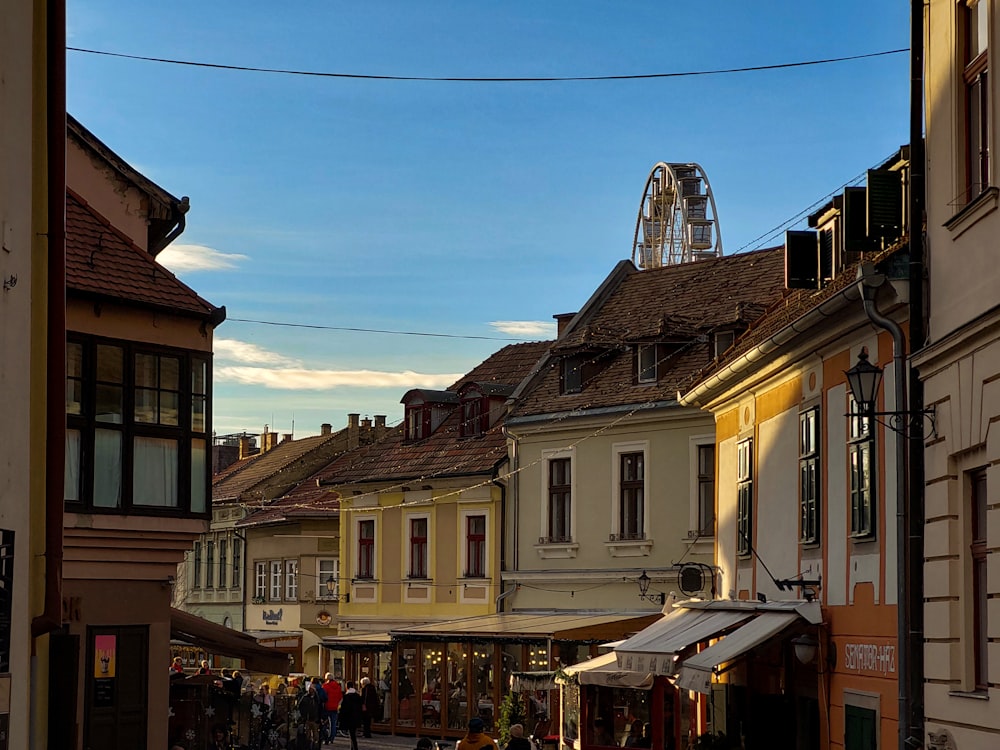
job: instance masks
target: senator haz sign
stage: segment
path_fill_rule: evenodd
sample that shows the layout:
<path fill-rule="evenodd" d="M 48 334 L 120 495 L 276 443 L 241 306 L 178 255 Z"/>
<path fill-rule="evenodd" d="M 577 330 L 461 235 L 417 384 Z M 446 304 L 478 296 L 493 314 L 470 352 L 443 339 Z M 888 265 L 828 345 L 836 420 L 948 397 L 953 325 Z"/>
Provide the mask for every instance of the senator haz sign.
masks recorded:
<path fill-rule="evenodd" d="M 840 645 L 841 659 L 841 667 L 843 671 L 878 677 L 896 677 L 896 654 L 897 646 L 893 639 L 877 639 L 869 642 L 859 642 L 845 641 Z"/>

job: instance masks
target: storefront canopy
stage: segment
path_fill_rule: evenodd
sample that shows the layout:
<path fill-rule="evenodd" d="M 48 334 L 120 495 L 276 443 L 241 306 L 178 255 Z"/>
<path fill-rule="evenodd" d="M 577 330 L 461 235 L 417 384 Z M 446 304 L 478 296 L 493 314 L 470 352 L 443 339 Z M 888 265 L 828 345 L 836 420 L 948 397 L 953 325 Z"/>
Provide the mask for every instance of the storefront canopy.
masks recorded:
<path fill-rule="evenodd" d="M 512 692 L 518 692 L 548 690 L 556 689 L 555 679 L 556 671 L 545 671 L 519 672 L 512 672 L 510 676 L 510 687 Z"/>
<path fill-rule="evenodd" d="M 652 688 L 654 678 L 653 674 L 624 671 L 619 669 L 615 652 L 611 652 L 566 668 L 555 680 L 561 684 L 566 684 L 575 681 L 582 685 L 591 685 L 648 690 Z"/>
<path fill-rule="evenodd" d="M 502 613 L 427 624 L 394 630 L 390 634 L 394 640 L 432 641 L 467 640 L 522 642 L 552 639 L 559 641 L 604 643 L 641 630 L 660 616 L 653 615 L 625 618 L 615 614 L 593 615 L 566 612 L 547 614 Z"/>
<path fill-rule="evenodd" d="M 719 666 L 738 658 L 757 646 L 769 640 L 803 618 L 796 612 L 761 612 L 741 627 L 727 635 L 715 644 L 684 661 L 677 684 L 684 688 L 707 694 L 711 694 L 711 678 Z"/>
<path fill-rule="evenodd" d="M 369 633 L 358 633 L 347 635 L 327 636 L 322 639 L 321 645 L 329 648 L 346 650 L 383 649 L 391 648 L 392 640 L 388 632 L 373 632 Z"/>
<path fill-rule="evenodd" d="M 171 607 L 171 638 L 200 647 L 209 653 L 243 659 L 247 669 L 273 674 L 287 675 L 289 671 L 289 660 L 286 654 L 259 644 L 254 637 Z"/>
<path fill-rule="evenodd" d="M 677 671 L 677 658 L 682 652 L 698 643 L 713 638 L 753 617 L 753 610 L 729 610 L 691 609 L 679 606 L 659 620 L 615 648 L 618 668 L 630 672 L 672 675 Z"/>

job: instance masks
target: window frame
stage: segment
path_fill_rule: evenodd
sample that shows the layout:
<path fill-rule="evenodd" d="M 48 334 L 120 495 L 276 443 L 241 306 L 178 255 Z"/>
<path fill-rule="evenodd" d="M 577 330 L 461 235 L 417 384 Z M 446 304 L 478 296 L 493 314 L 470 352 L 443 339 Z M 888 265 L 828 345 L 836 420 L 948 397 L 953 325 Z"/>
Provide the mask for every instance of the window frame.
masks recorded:
<path fill-rule="evenodd" d="M 299 560 L 296 558 L 288 558 L 283 560 L 283 600 L 291 602 L 298 601 L 299 577 Z"/>
<path fill-rule="evenodd" d="M 340 597 L 340 560 L 336 557 L 330 558 L 318 558 L 316 562 L 317 578 L 316 590 L 317 594 L 316 599 L 326 601 L 338 601 Z M 334 576 L 335 584 L 334 592 L 331 594 L 327 592 L 326 583 L 330 576 Z"/>
<path fill-rule="evenodd" d="M 77 456 L 66 455 L 67 468 L 76 461 L 76 484 L 73 494 L 66 492 L 65 508 L 72 512 L 173 516 L 210 518 L 210 460 L 212 368 L 211 352 L 192 350 L 70 332 L 67 336 L 67 350 L 78 348 L 80 356 L 68 359 L 66 378 L 67 401 L 66 406 L 67 430 L 79 436 Z M 177 398 L 177 425 L 138 420 L 137 395 L 147 389 L 137 383 L 137 361 L 138 357 L 153 357 L 159 365 L 165 358 L 176 359 L 178 364 L 177 387 L 163 390 Z M 136 503 L 136 462 L 141 454 L 140 443 L 142 439 L 176 445 L 176 465 L 172 467 L 176 489 L 176 504 Z M 117 501 L 113 504 L 95 502 L 97 439 L 99 433 L 119 434 L 118 456 L 119 470 L 107 476 L 117 484 Z M 106 349 L 121 351 L 119 378 L 102 378 L 100 352 Z M 96 413 L 112 389 L 118 389 L 118 414 Z M 192 422 L 200 409 L 200 430 Z M 200 460 L 195 446 L 200 441 Z M 78 361 L 80 370 L 70 370 Z M 201 371 L 196 379 L 196 368 Z"/>
<path fill-rule="evenodd" d="M 737 442 L 737 513 L 736 526 L 737 534 L 736 547 L 737 555 L 742 558 L 750 557 L 753 552 L 752 540 L 754 515 L 753 509 L 754 459 L 753 451 L 754 440 L 751 436 Z"/>
<path fill-rule="evenodd" d="M 431 429 L 431 409 L 429 405 L 423 403 L 405 407 L 405 440 L 408 442 L 416 442 L 424 439 L 430 435 Z"/>
<path fill-rule="evenodd" d="M 990 137 L 991 133 L 989 36 L 991 9 L 987 0 L 957 0 L 957 33 L 963 120 L 962 145 L 965 174 L 965 203 L 970 204 L 990 187 L 991 155 Z M 986 30 L 985 46 L 980 50 L 974 49 L 970 31 L 972 19 L 976 19 Z M 984 17 L 978 17 L 981 8 Z"/>
<path fill-rule="evenodd" d="M 549 542 L 558 543 L 566 543 L 574 541 L 572 529 L 574 518 L 572 503 L 573 499 L 573 483 L 572 479 L 573 461 L 571 456 L 550 457 L 545 463 L 547 494 L 546 511 L 546 537 Z M 565 480 L 560 483 L 555 483 L 553 478 L 556 473 L 556 467 L 561 467 L 561 475 L 558 479 Z M 561 528 L 561 534 L 554 533 L 557 526 Z"/>
<path fill-rule="evenodd" d="M 268 561 L 254 561 L 254 599 L 262 602 L 267 597 L 268 589 Z"/>
<path fill-rule="evenodd" d="M 406 519 L 407 535 L 406 539 L 407 549 L 407 579 L 426 580 L 430 578 L 430 561 L 429 557 L 430 537 L 430 520 L 428 514 L 407 514 Z M 422 526 L 422 537 L 417 534 L 417 526 Z"/>
<path fill-rule="evenodd" d="M 242 577 L 242 541 L 239 536 L 234 535 L 232 545 L 231 589 L 241 589 L 243 584 Z"/>
<path fill-rule="evenodd" d="M 215 539 L 207 539 L 205 543 L 205 574 L 204 589 L 215 589 Z"/>
<path fill-rule="evenodd" d="M 488 535 L 489 521 L 486 511 L 464 511 L 462 515 L 463 526 L 465 537 L 463 548 L 464 552 L 462 569 L 464 578 L 476 578 L 480 579 L 488 577 Z M 482 523 L 482 533 L 473 533 L 472 523 L 481 519 Z"/>
<path fill-rule="evenodd" d="M 968 538 L 969 584 L 971 604 L 971 628 L 969 628 L 971 667 L 970 682 L 976 693 L 989 693 L 989 630 L 988 626 L 989 608 L 987 523 L 989 498 L 988 497 L 987 468 L 982 467 L 968 472 Z"/>
<path fill-rule="evenodd" d="M 278 602 L 282 601 L 283 588 L 284 582 L 284 573 L 283 560 L 277 559 L 268 561 L 269 571 L 268 596 L 268 601 L 273 602 Z"/>
<path fill-rule="evenodd" d="M 375 518 L 355 518 L 356 555 L 355 560 L 356 564 L 355 579 L 369 581 L 376 580 L 377 571 L 376 562 L 376 523 Z M 370 526 L 371 536 L 362 536 L 362 529 Z"/>
<path fill-rule="evenodd" d="M 637 384 L 655 384 L 658 380 L 658 356 L 657 345 L 654 343 L 647 343 L 643 344 L 637 344 L 635 348 L 635 376 Z M 652 362 L 644 362 L 651 354 Z"/>
<path fill-rule="evenodd" d="M 229 541 L 228 536 L 220 536 L 217 542 L 218 558 L 218 588 L 223 589 L 228 588 L 228 583 L 227 568 L 229 548 Z"/>
<path fill-rule="evenodd" d="M 822 509 L 820 444 L 821 440 L 821 415 L 819 406 L 814 406 L 799 412 L 799 477 L 800 543 L 808 545 L 817 544 L 821 541 L 821 517 Z"/>
<path fill-rule="evenodd" d="M 582 392 L 584 385 L 583 369 L 585 361 L 584 355 L 580 354 L 563 356 L 560 365 L 560 392 L 564 395 L 570 395 Z"/>
<path fill-rule="evenodd" d="M 644 542 L 650 539 L 650 509 L 648 488 L 650 479 L 649 441 L 631 441 L 613 444 L 611 450 L 611 485 L 609 494 L 611 498 L 611 510 L 609 543 L 616 544 L 623 542 Z M 641 465 L 641 477 L 629 477 L 626 462 L 630 459 L 637 459 Z M 629 524 L 629 509 L 635 517 L 636 523 Z M 630 504 L 631 508 L 625 507 Z"/>
<path fill-rule="evenodd" d="M 193 578 L 192 589 L 201 589 L 202 557 L 202 540 L 195 540 L 193 547 L 193 557 L 192 576 Z"/>
<path fill-rule="evenodd" d="M 849 505 L 850 516 L 849 533 L 852 539 L 863 541 L 874 539 L 877 533 L 876 460 L 874 419 L 870 417 L 862 416 L 860 408 L 850 394 L 848 398 L 847 461 Z"/>
<path fill-rule="evenodd" d="M 488 398 L 475 388 L 470 388 L 468 392 L 462 396 L 459 407 L 461 411 L 460 432 L 460 437 L 478 437 L 489 430 L 489 407 Z"/>
<path fill-rule="evenodd" d="M 693 439 L 693 467 L 692 476 L 694 487 L 692 518 L 694 537 L 714 537 L 716 533 L 716 465 L 717 447 L 712 436 L 705 440 Z M 707 453 L 712 458 L 706 467 L 703 459 Z M 706 520 L 710 514 L 711 520 Z"/>

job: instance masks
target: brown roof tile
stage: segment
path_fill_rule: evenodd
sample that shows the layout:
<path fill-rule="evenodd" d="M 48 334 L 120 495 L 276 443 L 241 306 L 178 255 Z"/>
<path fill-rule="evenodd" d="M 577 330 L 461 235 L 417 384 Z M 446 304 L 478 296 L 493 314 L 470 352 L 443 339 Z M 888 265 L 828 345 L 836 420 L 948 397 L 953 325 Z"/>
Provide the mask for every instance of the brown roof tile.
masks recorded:
<path fill-rule="evenodd" d="M 91 294 L 135 304 L 150 306 L 212 318 L 218 310 L 188 287 L 92 208 L 85 200 L 72 191 L 67 191 L 66 242 L 66 267 L 68 292 Z"/>
<path fill-rule="evenodd" d="M 603 300 L 594 300 L 594 309 L 585 309 L 553 347 L 549 363 L 523 391 L 513 409 L 513 416 L 528 416 L 614 406 L 641 405 L 676 399 L 678 389 L 711 361 L 708 333 L 721 326 L 749 323 L 785 294 L 783 247 L 649 270 L 628 272 Z M 600 357 L 605 367 L 588 381 L 580 393 L 561 395 L 558 355 L 576 351 L 590 352 L 594 359 Z M 660 365 L 660 378 L 655 384 L 635 384 L 632 344 L 645 341 L 672 342 L 677 346 Z"/>

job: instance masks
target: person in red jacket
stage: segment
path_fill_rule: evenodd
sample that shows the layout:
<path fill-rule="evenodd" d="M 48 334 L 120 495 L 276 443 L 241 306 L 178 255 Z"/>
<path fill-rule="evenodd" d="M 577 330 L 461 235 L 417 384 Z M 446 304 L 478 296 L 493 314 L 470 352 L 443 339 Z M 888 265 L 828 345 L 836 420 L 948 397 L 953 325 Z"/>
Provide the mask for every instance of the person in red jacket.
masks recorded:
<path fill-rule="evenodd" d="M 331 742 L 336 739 L 337 735 L 338 721 L 338 714 L 343 695 L 342 689 L 338 681 L 333 678 L 331 673 L 327 672 L 324 677 L 323 688 L 326 693 L 327 698 L 326 703 L 326 713 L 329 724 L 327 741 Z"/>

